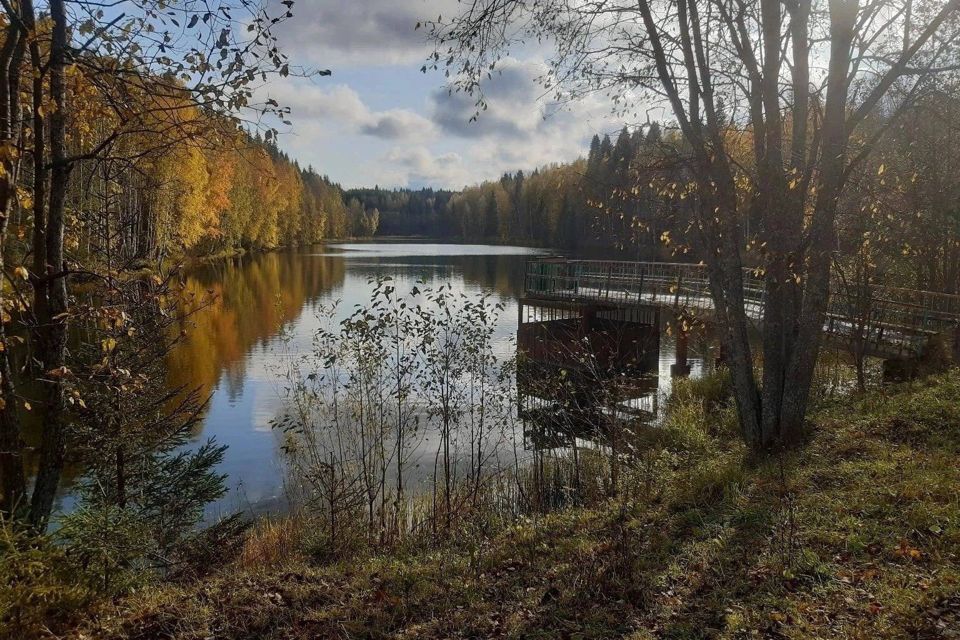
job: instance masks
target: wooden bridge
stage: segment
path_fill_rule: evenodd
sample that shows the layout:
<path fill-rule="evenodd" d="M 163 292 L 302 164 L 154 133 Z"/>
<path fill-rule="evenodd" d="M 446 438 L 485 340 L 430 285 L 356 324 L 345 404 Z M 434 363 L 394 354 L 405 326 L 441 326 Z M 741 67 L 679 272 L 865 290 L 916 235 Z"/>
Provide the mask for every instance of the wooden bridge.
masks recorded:
<path fill-rule="evenodd" d="M 606 261 L 543 258 L 528 261 L 525 284 L 526 294 L 521 306 L 542 304 L 555 308 L 559 305 L 581 306 L 588 305 L 609 309 L 635 309 L 634 313 L 653 308 L 703 317 L 714 310 L 705 266 L 686 263 Z M 890 359 L 919 357 L 934 336 L 945 335 L 953 342 L 960 323 L 960 296 L 926 291 L 876 285 L 869 287 L 869 299 L 864 291 L 849 294 L 838 280 L 833 286 L 823 330 L 833 343 L 848 346 L 861 339 L 868 355 Z M 743 276 L 746 315 L 758 324 L 762 322 L 765 300 L 765 282 L 751 269 L 745 269 Z"/>

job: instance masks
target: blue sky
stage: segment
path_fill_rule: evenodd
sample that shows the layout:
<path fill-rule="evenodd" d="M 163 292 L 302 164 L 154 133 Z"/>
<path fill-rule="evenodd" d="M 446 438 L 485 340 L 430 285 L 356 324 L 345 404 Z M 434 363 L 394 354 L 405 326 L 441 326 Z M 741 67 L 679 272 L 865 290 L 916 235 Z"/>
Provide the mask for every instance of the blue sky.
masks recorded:
<path fill-rule="evenodd" d="M 589 99 L 560 110 L 542 97 L 543 91 L 534 81 L 545 69 L 542 53 L 531 49 L 503 62 L 500 73 L 484 87 L 490 108 L 474 123 L 468 121 L 474 111 L 471 97 L 447 94 L 443 73 L 419 71 L 431 49 L 423 31 L 414 31 L 415 22 L 456 12 L 456 0 L 300 0 L 293 6 L 294 18 L 282 25 L 277 34 L 282 47 L 296 66 L 332 70 L 332 77 L 277 79 L 262 91 L 292 109 L 292 126 L 281 133 L 280 145 L 292 156 L 347 187 L 380 185 L 384 187 L 427 186 L 457 188 L 501 175 L 504 171 L 526 170 L 552 162 L 570 161 L 585 152 L 593 133 L 612 133 L 618 129 L 603 99 Z"/>

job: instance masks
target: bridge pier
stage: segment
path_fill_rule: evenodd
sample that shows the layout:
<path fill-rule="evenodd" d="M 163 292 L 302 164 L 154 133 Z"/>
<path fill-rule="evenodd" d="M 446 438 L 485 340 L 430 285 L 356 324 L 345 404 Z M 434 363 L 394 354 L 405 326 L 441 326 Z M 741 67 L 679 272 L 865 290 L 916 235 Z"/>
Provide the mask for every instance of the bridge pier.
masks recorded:
<path fill-rule="evenodd" d="M 717 354 L 715 358 L 714 365 L 715 370 L 719 370 L 727 366 L 727 355 L 722 340 L 718 340 L 717 347 Z"/>
<path fill-rule="evenodd" d="M 958 348 L 957 344 L 958 334 L 954 331 L 952 335 L 940 334 L 929 337 L 919 354 L 885 358 L 882 366 L 883 380 L 887 382 L 898 382 L 910 380 L 932 374 L 941 373 L 957 362 Z M 954 344 L 948 344 L 952 339 Z"/>
<path fill-rule="evenodd" d="M 692 371 L 688 361 L 689 343 L 689 331 L 686 329 L 682 318 L 678 317 L 675 350 L 675 362 L 671 365 L 670 372 L 672 377 L 688 377 Z"/>
<path fill-rule="evenodd" d="M 919 358 L 913 357 L 911 358 L 887 358 L 882 361 L 882 378 L 884 382 L 901 382 L 911 380 L 917 377 L 917 373 L 919 366 Z"/>
<path fill-rule="evenodd" d="M 619 304 L 593 300 L 528 297 L 520 298 L 518 305 L 517 349 L 521 356 L 516 374 L 518 413 L 524 425 L 524 439 L 535 449 L 577 446 L 577 440 L 590 439 L 614 447 L 624 424 L 635 421 L 644 422 L 652 420 L 656 412 L 657 378 L 648 374 L 658 371 L 660 339 L 660 314 L 657 306 L 642 304 Z"/>
<path fill-rule="evenodd" d="M 728 355 L 724 345 L 722 333 L 722 328 L 715 322 L 708 320 L 701 323 L 704 328 L 703 334 L 704 344 L 703 348 L 705 354 L 712 352 L 714 355 L 714 370 L 718 370 L 727 366 L 727 361 Z"/>

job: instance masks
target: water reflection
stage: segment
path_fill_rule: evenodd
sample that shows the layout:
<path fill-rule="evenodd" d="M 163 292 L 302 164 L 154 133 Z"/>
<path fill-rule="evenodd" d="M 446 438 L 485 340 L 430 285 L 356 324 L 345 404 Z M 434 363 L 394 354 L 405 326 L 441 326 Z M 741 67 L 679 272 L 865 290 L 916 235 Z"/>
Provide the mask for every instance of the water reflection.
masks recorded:
<path fill-rule="evenodd" d="M 212 263 L 192 271 L 186 280 L 185 295 L 190 313 L 180 328 L 186 333 L 184 339 L 168 357 L 168 381 L 171 386 L 200 390 L 202 396 L 207 397 L 216 390 L 233 403 L 242 398 L 251 353 L 258 347 L 267 345 L 281 327 L 298 319 L 304 310 L 343 286 L 345 275 L 344 259 L 297 253 L 270 253 L 262 255 Z"/>
<path fill-rule="evenodd" d="M 211 400 L 196 434 L 197 443 L 212 437 L 229 447 L 220 471 L 228 476 L 229 494 L 207 512 L 210 517 L 240 509 L 268 510 L 284 508 L 286 499 L 284 457 L 280 451 L 281 437 L 269 424 L 283 410 L 283 378 L 277 374 L 287 359 L 310 352 L 315 334 L 324 323 L 334 324 L 370 299 L 372 278 L 391 276 L 399 292 L 409 291 L 419 280 L 433 286 L 450 283 L 454 290 L 471 295 L 486 293 L 505 306 L 493 333 L 495 355 L 508 359 L 515 355 L 518 324 L 518 300 L 523 294 L 525 263 L 539 251 L 517 247 L 397 243 L 340 243 L 302 251 L 262 254 L 203 266 L 189 273 L 185 285 L 195 306 L 212 291 L 216 301 L 196 313 L 184 324 L 185 338 L 168 357 L 170 385 L 198 388 Z M 646 387 L 631 401 L 636 408 L 655 412 L 656 397 L 669 391 L 674 338 L 660 331 L 659 347 L 645 352 Z M 703 369 L 702 349 L 693 342 L 689 361 L 695 376 Z M 323 321 L 319 309 L 339 300 L 339 316 Z"/>
<path fill-rule="evenodd" d="M 229 494 L 209 511 L 210 516 L 242 509 L 271 509 L 284 507 L 286 478 L 279 436 L 269 425 L 282 409 L 282 378 L 277 374 L 286 359 L 311 351 L 312 339 L 323 322 L 336 323 L 360 305 L 368 304 L 372 278 L 390 276 L 400 292 L 411 289 L 418 281 L 431 285 L 448 284 L 469 295 L 488 293 L 505 306 L 494 332 L 494 349 L 499 357 L 512 357 L 516 324 L 516 300 L 522 293 L 525 261 L 538 251 L 517 247 L 391 243 L 342 243 L 305 251 L 262 254 L 203 266 L 186 277 L 187 296 L 198 309 L 182 327 L 186 337 L 168 357 L 170 385 L 199 389 L 211 400 L 196 436 L 197 442 L 212 437 L 229 447 L 220 471 L 228 476 Z M 339 316 L 323 321 L 317 310 L 339 299 Z M 201 300 L 214 293 L 215 301 L 201 309 Z"/>
<path fill-rule="evenodd" d="M 688 360 L 679 365 L 675 362 L 663 363 L 664 356 L 689 355 L 690 335 L 683 334 L 685 348 L 678 349 L 659 307 L 643 305 L 619 305 L 536 296 L 521 299 L 517 335 L 519 365 L 517 374 L 518 414 L 523 422 L 525 443 L 531 450 L 574 449 L 580 446 L 615 447 L 624 434 L 637 432 L 645 425 L 654 425 L 660 418 L 659 406 L 663 394 L 669 391 L 670 376 L 661 371 L 665 363 L 670 374 L 689 374 L 693 368 Z M 695 357 L 696 375 L 702 371 L 704 359 Z M 669 349 L 660 348 L 663 338 L 669 339 Z M 704 352 L 702 341 L 696 352 Z"/>

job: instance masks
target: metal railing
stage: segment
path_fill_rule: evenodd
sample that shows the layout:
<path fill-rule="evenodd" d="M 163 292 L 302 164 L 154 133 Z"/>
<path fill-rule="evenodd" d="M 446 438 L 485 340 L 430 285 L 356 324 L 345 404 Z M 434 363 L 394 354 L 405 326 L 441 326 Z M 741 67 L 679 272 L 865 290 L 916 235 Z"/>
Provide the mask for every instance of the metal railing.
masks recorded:
<path fill-rule="evenodd" d="M 705 266 L 686 263 L 638 262 L 543 258 L 530 261 L 527 266 L 525 287 L 528 296 L 552 299 L 591 301 L 619 305 L 657 305 L 694 315 L 711 312 L 713 305 Z M 960 324 L 960 296 L 872 284 L 868 292 L 862 290 L 850 292 L 838 281 L 833 284 L 823 330 L 834 340 L 862 345 L 871 353 L 889 355 L 918 354 L 932 336 L 956 329 Z M 748 317 L 758 323 L 762 321 L 766 298 L 764 281 L 751 269 L 743 269 L 744 304 Z"/>

